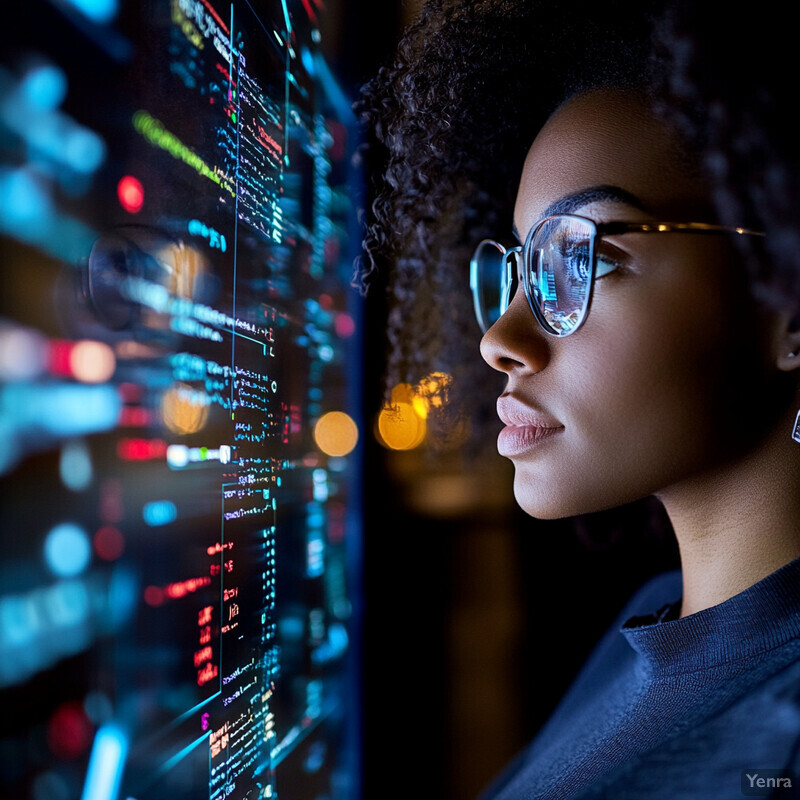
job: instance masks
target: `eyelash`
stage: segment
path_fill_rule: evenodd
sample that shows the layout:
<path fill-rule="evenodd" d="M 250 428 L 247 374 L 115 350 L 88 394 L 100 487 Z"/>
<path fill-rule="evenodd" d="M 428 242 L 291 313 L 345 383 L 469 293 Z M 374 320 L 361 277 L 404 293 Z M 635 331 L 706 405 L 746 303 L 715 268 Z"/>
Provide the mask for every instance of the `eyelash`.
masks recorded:
<path fill-rule="evenodd" d="M 595 278 L 599 279 L 617 270 L 622 266 L 622 262 L 619 258 L 612 255 L 602 249 L 598 249 L 595 254 L 596 263 Z M 579 258 L 583 261 L 577 268 L 579 272 L 578 276 L 581 280 L 585 280 L 588 267 L 588 259 L 586 251 L 586 245 L 581 243 L 577 243 L 566 246 L 563 256 L 568 264 L 572 259 Z M 603 264 L 608 265 L 608 269 L 603 269 Z"/>

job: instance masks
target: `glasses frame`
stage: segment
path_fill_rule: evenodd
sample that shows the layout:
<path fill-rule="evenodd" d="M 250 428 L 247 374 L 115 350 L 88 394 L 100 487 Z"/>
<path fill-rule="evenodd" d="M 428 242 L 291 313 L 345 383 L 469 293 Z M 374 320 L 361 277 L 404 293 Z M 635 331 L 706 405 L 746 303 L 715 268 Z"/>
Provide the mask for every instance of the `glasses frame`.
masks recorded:
<path fill-rule="evenodd" d="M 511 256 L 518 255 L 515 261 L 518 282 L 522 285 L 531 311 L 542 329 L 548 334 L 560 338 L 570 335 L 580 329 L 588 316 L 595 279 L 596 267 L 596 240 L 602 236 L 614 236 L 632 232 L 641 233 L 679 233 L 712 234 L 729 233 L 737 235 L 764 237 L 765 233 L 745 228 L 698 222 L 633 222 L 617 221 L 598 223 L 587 217 L 571 214 L 556 214 L 541 219 L 530 230 L 523 245 L 507 248 L 493 239 L 484 239 L 479 242 L 470 261 L 470 285 L 477 322 L 485 334 L 493 324 L 487 318 L 479 290 L 480 269 L 477 255 L 484 245 L 493 245 L 504 256 L 505 278 L 505 289 L 502 293 L 500 303 L 500 317 L 504 314 L 510 304 L 513 284 Z M 550 326 L 532 295 L 529 264 L 533 261 L 532 242 L 543 226 L 553 220 L 571 220 L 586 223 L 593 229 L 590 241 L 591 260 L 587 291 L 577 324 L 565 332 L 560 332 Z"/>

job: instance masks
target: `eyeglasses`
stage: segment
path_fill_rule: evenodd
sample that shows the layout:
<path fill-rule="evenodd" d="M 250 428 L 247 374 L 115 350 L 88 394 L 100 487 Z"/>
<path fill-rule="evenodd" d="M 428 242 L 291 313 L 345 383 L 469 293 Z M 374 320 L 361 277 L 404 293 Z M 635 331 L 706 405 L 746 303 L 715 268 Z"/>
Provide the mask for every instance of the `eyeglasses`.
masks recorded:
<path fill-rule="evenodd" d="M 764 236 L 760 232 L 739 228 L 702 223 L 622 222 L 596 223 L 590 219 L 575 215 L 563 214 L 546 217 L 533 226 L 523 245 L 508 249 L 493 240 L 486 239 L 479 243 L 470 262 L 470 283 L 477 320 L 484 333 L 505 313 L 520 282 L 534 316 L 543 329 L 551 335 L 562 337 L 576 332 L 585 321 L 590 304 L 594 280 L 615 271 L 620 264 L 612 250 L 598 246 L 599 237 L 630 233 L 730 233 L 742 235 Z"/>

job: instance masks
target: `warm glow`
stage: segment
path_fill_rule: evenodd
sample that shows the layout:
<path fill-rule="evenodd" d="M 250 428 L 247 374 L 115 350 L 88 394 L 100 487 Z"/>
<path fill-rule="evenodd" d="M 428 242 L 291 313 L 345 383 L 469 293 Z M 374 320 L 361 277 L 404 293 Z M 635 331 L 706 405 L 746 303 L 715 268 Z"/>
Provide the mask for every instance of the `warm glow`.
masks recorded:
<path fill-rule="evenodd" d="M 358 440 L 358 426 L 348 414 L 338 411 L 333 411 L 325 414 L 319 419 L 314 429 L 314 440 L 321 451 L 330 456 L 344 456 L 351 452 L 355 447 Z"/>
<path fill-rule="evenodd" d="M 414 387 L 410 384 L 406 383 L 400 383 L 393 387 L 391 391 L 391 403 L 412 403 L 415 395 Z"/>
<path fill-rule="evenodd" d="M 432 372 L 421 380 L 414 388 L 415 407 L 418 405 L 425 408 L 425 416 L 431 408 L 437 409 L 444 406 L 447 402 L 447 394 L 452 382 L 452 377 L 446 373 L 440 372 Z"/>
<path fill-rule="evenodd" d="M 165 243 L 162 247 L 154 247 L 149 253 L 167 273 L 168 277 L 164 277 L 161 282 L 171 295 L 189 299 L 195 298 L 203 276 L 209 272 L 208 264 L 205 256 L 198 250 L 182 241 Z"/>
<path fill-rule="evenodd" d="M 426 432 L 426 421 L 415 412 L 413 404 L 408 402 L 394 402 L 381 411 L 378 418 L 378 431 L 383 442 L 387 447 L 397 450 L 407 450 L 415 448 L 423 442 Z"/>
<path fill-rule="evenodd" d="M 163 397 L 161 407 L 162 417 L 166 426 L 172 431 L 179 434 L 188 434 L 195 433 L 203 428 L 207 420 L 208 414 L 208 405 L 200 401 L 196 394 L 186 387 L 178 384 L 167 391 Z"/>
<path fill-rule="evenodd" d="M 116 360 L 113 350 L 106 344 L 98 341 L 85 340 L 75 343 L 69 353 L 69 367 L 72 374 L 77 380 L 86 383 L 101 383 L 109 380 L 115 372 Z"/>
<path fill-rule="evenodd" d="M 432 410 L 441 409 L 447 402 L 447 396 L 452 380 L 451 376 L 442 372 L 431 372 L 415 385 L 404 383 L 397 384 L 391 391 L 390 401 L 380 413 L 377 422 L 377 438 L 387 447 L 398 450 L 408 450 L 419 446 L 425 439 L 428 432 L 427 419 Z"/>

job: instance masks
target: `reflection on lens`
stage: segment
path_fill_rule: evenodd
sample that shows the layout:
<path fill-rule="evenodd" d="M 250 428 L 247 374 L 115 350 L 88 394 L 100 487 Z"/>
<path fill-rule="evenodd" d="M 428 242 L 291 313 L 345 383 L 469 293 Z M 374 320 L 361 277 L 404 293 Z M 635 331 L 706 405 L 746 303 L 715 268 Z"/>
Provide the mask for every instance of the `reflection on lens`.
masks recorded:
<path fill-rule="evenodd" d="M 476 316 L 481 327 L 485 331 L 495 323 L 506 309 L 510 298 L 508 271 L 506 265 L 507 253 L 500 245 L 490 240 L 484 240 L 478 246 L 471 262 L 471 273 L 470 277 Z"/>
<path fill-rule="evenodd" d="M 532 241 L 527 269 L 528 294 L 540 320 L 554 335 L 565 336 L 577 329 L 583 320 L 589 299 L 593 266 L 593 245 L 595 229 L 591 221 L 569 216 L 562 216 L 545 220 L 536 232 Z"/>
<path fill-rule="evenodd" d="M 493 244 L 486 242 L 481 246 L 478 254 L 480 269 L 480 287 L 487 321 L 492 324 L 500 317 L 501 286 L 504 258 L 504 254 Z"/>

